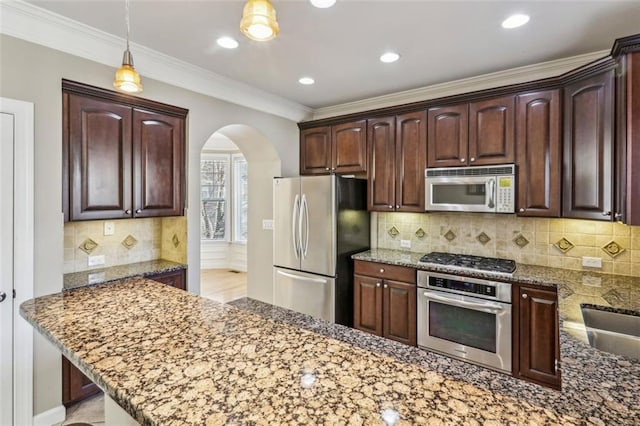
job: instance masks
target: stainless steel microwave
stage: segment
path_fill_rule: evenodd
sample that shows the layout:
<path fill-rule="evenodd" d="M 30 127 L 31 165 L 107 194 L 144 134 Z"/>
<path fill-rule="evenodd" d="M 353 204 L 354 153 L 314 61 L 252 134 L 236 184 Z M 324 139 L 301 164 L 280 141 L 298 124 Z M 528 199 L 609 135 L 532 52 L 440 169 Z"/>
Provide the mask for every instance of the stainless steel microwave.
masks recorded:
<path fill-rule="evenodd" d="M 425 173 L 425 211 L 491 212 L 496 213 L 515 213 L 515 165 L 509 164 L 508 165 L 467 167 L 437 168 L 426 168 Z"/>

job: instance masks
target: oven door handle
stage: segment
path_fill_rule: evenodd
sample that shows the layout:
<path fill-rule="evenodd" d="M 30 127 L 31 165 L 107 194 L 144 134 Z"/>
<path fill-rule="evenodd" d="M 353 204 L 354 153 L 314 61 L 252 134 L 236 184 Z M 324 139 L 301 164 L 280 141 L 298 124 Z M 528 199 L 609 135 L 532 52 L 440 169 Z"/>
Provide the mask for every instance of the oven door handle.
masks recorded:
<path fill-rule="evenodd" d="M 485 304 L 469 302 L 464 301 L 436 295 L 428 292 L 424 292 L 424 295 L 426 298 L 442 302 L 455 306 L 466 307 L 473 309 L 481 309 L 496 313 L 503 311 L 504 309 L 503 307 L 498 305 L 492 304 Z"/>

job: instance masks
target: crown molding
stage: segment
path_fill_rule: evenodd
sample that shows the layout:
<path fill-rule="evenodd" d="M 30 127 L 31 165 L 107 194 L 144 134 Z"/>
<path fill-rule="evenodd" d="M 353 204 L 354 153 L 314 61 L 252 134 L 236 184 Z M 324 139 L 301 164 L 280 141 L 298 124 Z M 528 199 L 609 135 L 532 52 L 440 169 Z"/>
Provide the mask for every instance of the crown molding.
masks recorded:
<path fill-rule="evenodd" d="M 0 33 L 4 34 L 116 68 L 119 67 L 125 40 L 102 31 L 46 10 L 21 0 L 1 0 L 0 5 Z M 135 43 L 131 43 L 132 49 L 135 53 L 136 69 L 143 76 L 215 98 L 298 122 L 311 116 L 313 110 L 300 104 L 250 86 L 212 72 Z"/>
<path fill-rule="evenodd" d="M 609 50 L 603 50 L 552 61 L 529 65 L 491 73 L 453 81 L 370 98 L 328 107 L 318 108 L 313 111 L 313 121 L 317 120 L 361 112 L 434 99 L 514 84 L 522 83 L 550 77 L 556 77 L 609 54 Z"/>

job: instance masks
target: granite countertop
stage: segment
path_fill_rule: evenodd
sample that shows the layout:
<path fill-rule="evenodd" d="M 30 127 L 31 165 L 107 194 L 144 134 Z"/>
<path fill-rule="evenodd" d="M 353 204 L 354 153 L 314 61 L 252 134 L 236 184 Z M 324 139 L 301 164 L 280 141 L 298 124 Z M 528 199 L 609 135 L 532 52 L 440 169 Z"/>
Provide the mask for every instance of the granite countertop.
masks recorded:
<path fill-rule="evenodd" d="M 580 304 L 585 304 L 608 308 L 608 310 L 629 314 L 640 314 L 640 278 L 635 277 L 607 274 L 591 271 L 577 271 L 548 267 L 521 264 L 517 264 L 516 271 L 511 275 L 480 271 L 461 270 L 449 266 L 420 262 L 421 253 L 417 253 L 390 249 L 372 249 L 352 256 L 353 259 L 407 266 L 413 268 L 438 272 L 517 283 L 521 285 L 536 285 L 557 288 L 559 298 L 560 318 L 568 327 L 574 324 L 583 325 L 582 315 L 580 309 Z"/>
<path fill-rule="evenodd" d="M 590 356 L 566 358 L 563 376 L 563 392 L 554 391 L 466 363 L 248 299 L 237 303 L 240 309 L 200 297 L 142 278 L 132 278 L 121 281 L 80 288 L 27 301 L 21 305 L 21 314 L 136 420 L 144 425 L 185 424 L 382 424 L 381 413 L 390 407 L 398 411 L 401 424 L 597 424 L 636 425 L 640 416 L 640 366 L 621 358 L 594 351 Z M 305 373 L 312 373 L 316 380 L 303 388 L 301 379 Z"/>
<path fill-rule="evenodd" d="M 67 290 L 79 287 L 113 281 L 138 276 L 147 276 L 186 269 L 187 265 L 163 259 L 157 259 L 155 260 L 147 261 L 121 265 L 73 273 L 64 274 L 63 279 L 63 289 Z"/>

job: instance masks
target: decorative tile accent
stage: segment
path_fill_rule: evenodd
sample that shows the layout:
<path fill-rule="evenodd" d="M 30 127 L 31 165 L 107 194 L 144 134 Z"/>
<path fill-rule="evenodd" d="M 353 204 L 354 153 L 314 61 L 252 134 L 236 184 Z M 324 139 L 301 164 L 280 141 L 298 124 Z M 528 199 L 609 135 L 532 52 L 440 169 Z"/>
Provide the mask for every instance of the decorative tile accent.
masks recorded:
<path fill-rule="evenodd" d="M 451 242 L 457 237 L 455 233 L 451 230 L 448 230 L 447 233 L 444 234 L 444 238 Z"/>
<path fill-rule="evenodd" d="M 476 238 L 483 246 L 487 244 L 487 243 L 491 241 L 491 239 L 486 233 L 482 232 L 480 234 L 476 236 Z"/>
<path fill-rule="evenodd" d="M 615 258 L 626 250 L 625 248 L 619 245 L 619 244 L 612 240 L 604 246 L 603 245 L 602 250 L 606 252 L 607 254 L 613 258 Z"/>
<path fill-rule="evenodd" d="M 609 305 L 614 306 L 619 306 L 624 304 L 625 302 L 625 297 L 621 294 L 615 289 L 612 289 L 605 293 L 601 296 Z"/>
<path fill-rule="evenodd" d="M 557 290 L 558 292 L 559 300 L 563 300 L 566 299 L 574 294 L 574 292 L 569 286 L 561 285 L 562 286 L 558 286 Z"/>
<path fill-rule="evenodd" d="M 513 239 L 514 244 L 515 244 L 520 248 L 522 249 L 523 248 L 527 245 L 529 244 L 529 240 L 528 240 L 521 234 L 518 235 L 518 236 Z"/>
<path fill-rule="evenodd" d="M 172 238 L 172 242 L 175 248 L 177 248 L 179 246 L 180 242 L 179 237 L 178 239 L 177 234 L 174 233 L 174 234 Z"/>
<path fill-rule="evenodd" d="M 130 249 L 134 247 L 138 242 L 138 240 L 131 235 L 128 235 L 122 242 L 122 244 L 125 248 Z"/>
<path fill-rule="evenodd" d="M 89 255 L 90 254 L 98 247 L 98 244 L 93 240 L 89 238 L 85 239 L 78 248 L 84 252 Z"/>
<path fill-rule="evenodd" d="M 565 253 L 575 247 L 573 243 L 566 239 L 566 238 L 563 237 L 555 243 L 553 245 L 562 252 Z"/>
<path fill-rule="evenodd" d="M 421 228 L 417 229 L 419 230 L 416 230 L 415 234 L 417 238 L 422 239 L 426 236 L 426 232 Z"/>

